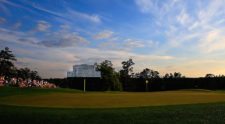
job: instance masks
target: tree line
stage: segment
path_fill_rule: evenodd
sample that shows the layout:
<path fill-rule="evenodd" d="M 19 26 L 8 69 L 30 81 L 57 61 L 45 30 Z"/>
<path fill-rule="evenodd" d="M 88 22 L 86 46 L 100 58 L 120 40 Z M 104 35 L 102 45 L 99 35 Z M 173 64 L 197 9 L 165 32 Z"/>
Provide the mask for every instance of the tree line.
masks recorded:
<path fill-rule="evenodd" d="M 112 62 L 110 60 L 106 60 L 98 64 L 99 63 L 95 63 L 96 67 L 97 67 L 96 70 L 101 72 L 101 77 L 104 79 L 108 86 L 108 90 L 122 90 L 122 82 L 123 84 L 126 82 L 130 79 L 138 79 L 136 78 L 145 79 L 160 79 L 158 78 L 165 79 L 174 79 L 187 78 L 179 72 L 170 73 L 166 73 L 164 76 L 160 76 L 160 74 L 158 71 L 148 68 L 143 69 L 141 72 L 135 73 L 133 71 L 133 66 L 135 65 L 134 61 L 131 58 L 126 61 L 122 61 L 121 64 L 122 64 L 122 68 L 121 70 L 117 72 L 113 66 Z M 207 74 L 206 73 L 205 78 L 212 78 L 221 77 L 225 77 L 224 75 L 219 75 L 217 76 L 213 74 Z"/>
<path fill-rule="evenodd" d="M 95 63 L 96 67 L 97 67 L 96 70 L 101 72 L 101 77 L 105 80 L 107 84 L 109 89 L 107 90 L 122 90 L 122 86 L 121 82 L 125 82 L 127 80 L 131 78 L 137 78 L 148 79 L 157 78 L 161 78 L 159 72 L 152 69 L 147 68 L 143 69 L 143 71 L 136 73 L 133 72 L 133 65 L 135 64 L 131 58 L 126 61 L 122 61 L 121 64 L 122 64 L 122 68 L 119 72 L 115 71 L 115 67 L 114 69 L 112 62 L 110 60 L 106 60 L 98 64 L 99 63 Z M 162 77 L 165 78 L 186 78 L 179 72 L 176 72 L 172 73 L 167 73 Z"/>

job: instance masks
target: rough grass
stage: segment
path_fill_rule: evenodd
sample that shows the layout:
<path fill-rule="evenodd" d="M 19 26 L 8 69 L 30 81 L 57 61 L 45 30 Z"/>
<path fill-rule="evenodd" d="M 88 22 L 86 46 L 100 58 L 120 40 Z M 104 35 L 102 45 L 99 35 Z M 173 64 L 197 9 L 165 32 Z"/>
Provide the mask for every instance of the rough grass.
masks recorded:
<path fill-rule="evenodd" d="M 130 107 L 154 106 L 169 105 L 190 104 L 205 103 L 225 102 L 225 93 L 212 91 L 196 90 L 171 91 L 157 92 L 88 92 L 84 93 L 79 91 L 66 89 L 67 90 L 61 89 L 25 89 L 11 88 L 13 89 L 8 88 L 4 89 L 0 89 L 1 94 L 2 93 L 6 95 L 0 95 L 0 104 L 7 105 L 26 106 L 45 107 L 68 108 L 107 108 Z M 5 93 L 9 91 L 11 93 Z"/>

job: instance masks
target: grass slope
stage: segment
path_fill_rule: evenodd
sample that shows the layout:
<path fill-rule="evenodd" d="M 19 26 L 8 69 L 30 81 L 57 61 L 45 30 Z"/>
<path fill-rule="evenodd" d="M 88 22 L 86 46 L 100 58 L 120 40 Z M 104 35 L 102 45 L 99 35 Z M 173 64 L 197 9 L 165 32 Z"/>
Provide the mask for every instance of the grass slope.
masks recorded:
<path fill-rule="evenodd" d="M 0 97 L 3 97 L 17 95 L 31 95 L 40 94 L 55 93 L 59 92 L 62 93 L 70 93 L 81 92 L 80 90 L 66 89 L 65 87 L 64 89 L 60 88 L 51 89 L 33 88 L 25 88 L 9 87 L 0 87 Z"/>

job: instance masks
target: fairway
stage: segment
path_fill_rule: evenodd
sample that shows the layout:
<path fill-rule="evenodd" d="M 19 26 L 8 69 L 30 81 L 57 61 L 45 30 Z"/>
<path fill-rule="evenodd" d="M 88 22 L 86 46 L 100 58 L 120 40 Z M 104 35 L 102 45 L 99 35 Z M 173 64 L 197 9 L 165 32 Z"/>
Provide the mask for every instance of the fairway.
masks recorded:
<path fill-rule="evenodd" d="M 190 90 L 174 91 L 152 92 L 85 92 L 69 90 L 51 90 L 47 93 L 48 89 L 43 89 L 41 90 L 37 89 L 33 89 L 33 93 L 31 89 L 19 89 L 21 91 L 18 93 L 16 92 L 9 95 L 4 95 L 0 97 L 0 104 L 5 105 L 27 106 L 40 107 L 44 107 L 67 108 L 105 108 L 136 107 L 153 106 L 172 105 L 189 104 L 206 103 L 210 103 L 225 102 L 225 93 L 221 92 L 210 91 L 202 90 Z M 29 92 L 26 91 L 29 90 Z"/>

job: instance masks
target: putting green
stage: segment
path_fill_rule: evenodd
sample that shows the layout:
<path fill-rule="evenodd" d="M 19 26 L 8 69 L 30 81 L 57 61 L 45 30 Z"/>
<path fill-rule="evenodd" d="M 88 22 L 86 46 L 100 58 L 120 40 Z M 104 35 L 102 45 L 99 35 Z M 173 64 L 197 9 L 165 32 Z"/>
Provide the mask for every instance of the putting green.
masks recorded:
<path fill-rule="evenodd" d="M 170 105 L 189 104 L 204 103 L 225 102 L 225 93 L 221 92 L 205 91 L 166 91 L 162 92 L 140 92 L 142 93 L 132 92 L 88 92 L 84 93 L 80 92 L 55 92 L 47 93 L 33 94 L 29 94 L 13 95 L 0 97 L 0 104 L 9 105 L 24 106 L 47 107 L 73 108 L 106 108 L 129 107 L 152 106 Z"/>

